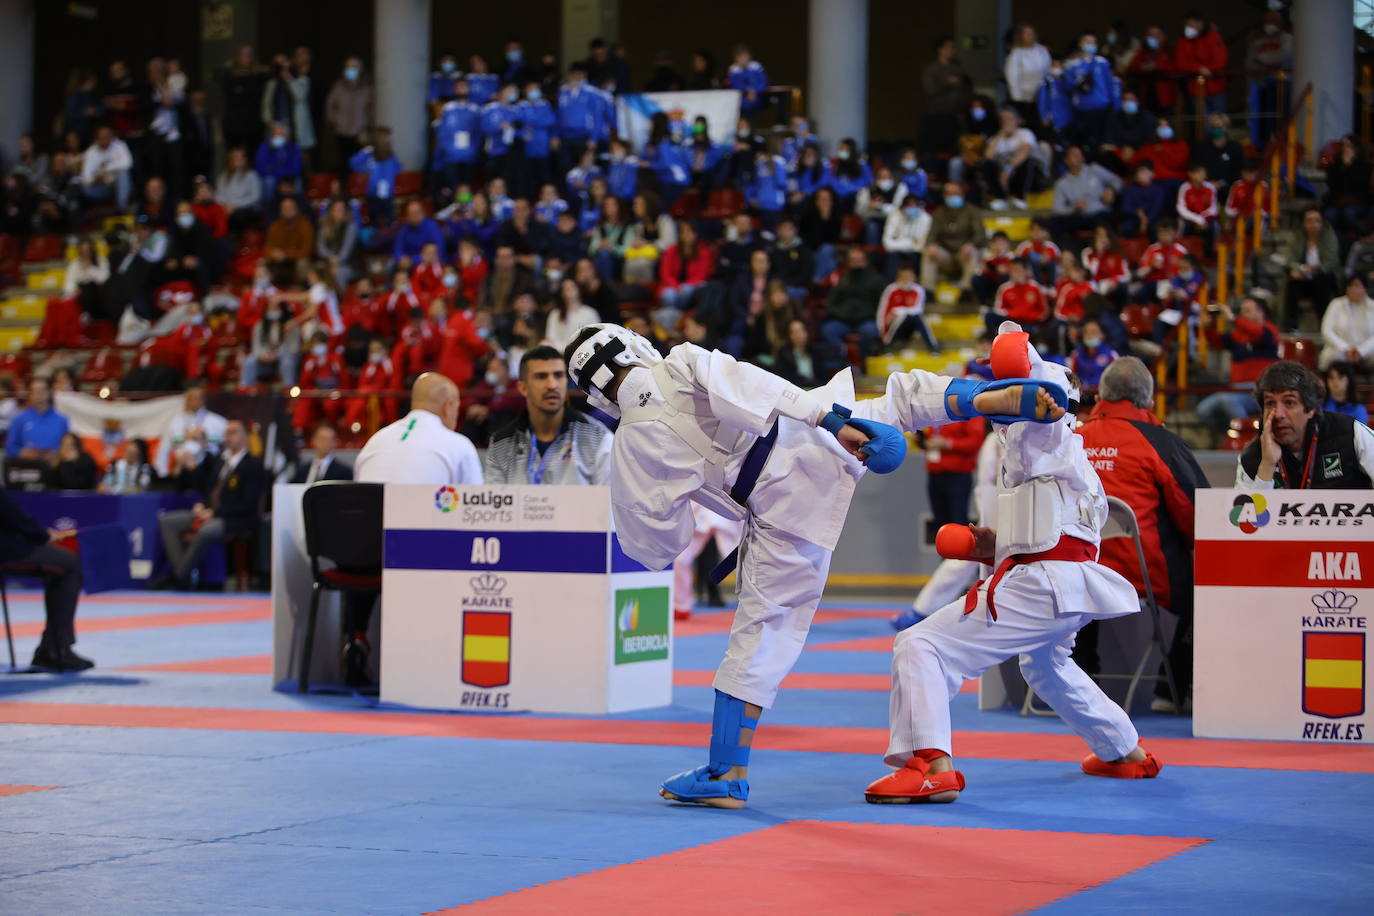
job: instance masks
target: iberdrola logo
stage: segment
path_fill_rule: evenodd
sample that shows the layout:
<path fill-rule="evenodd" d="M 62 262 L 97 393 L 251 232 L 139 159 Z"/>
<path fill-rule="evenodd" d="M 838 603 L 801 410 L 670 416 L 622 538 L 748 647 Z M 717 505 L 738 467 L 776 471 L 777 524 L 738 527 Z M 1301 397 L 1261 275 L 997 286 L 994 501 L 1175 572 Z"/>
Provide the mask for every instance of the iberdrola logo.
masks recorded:
<path fill-rule="evenodd" d="M 1230 522 L 1246 534 L 1252 534 L 1269 522 L 1270 514 L 1267 510 L 1267 503 L 1264 497 L 1258 494 L 1248 494 L 1236 497 L 1229 515 Z"/>
<path fill-rule="evenodd" d="M 623 603 L 619 616 L 619 628 L 622 633 L 632 633 L 638 628 L 640 613 L 640 606 L 638 600 L 632 599 Z"/>

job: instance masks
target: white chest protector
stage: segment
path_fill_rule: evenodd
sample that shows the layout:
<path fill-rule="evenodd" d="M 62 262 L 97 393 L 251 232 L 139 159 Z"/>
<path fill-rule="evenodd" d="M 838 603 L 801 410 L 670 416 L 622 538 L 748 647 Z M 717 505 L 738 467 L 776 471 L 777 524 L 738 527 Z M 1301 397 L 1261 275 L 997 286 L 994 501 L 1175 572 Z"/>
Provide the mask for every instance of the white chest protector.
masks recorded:
<path fill-rule="evenodd" d="M 999 486 L 996 507 L 996 556 L 999 560 L 1007 556 L 1039 553 L 1050 549 L 1058 543 L 1066 526 L 1073 524 L 1095 527 L 1095 502 L 1091 494 L 1073 494 L 1063 482 L 1053 477 L 1038 477 L 1013 487 Z"/>
<path fill-rule="evenodd" d="M 711 414 L 705 404 L 697 401 L 670 372 L 667 363 L 658 363 L 650 369 L 640 367 L 631 370 L 621 383 L 617 396 L 620 407 L 622 425 L 656 421 L 671 430 L 688 448 L 702 459 L 704 486 L 691 497 L 693 501 L 725 517 L 740 520 L 746 518 L 747 510 L 731 497 L 725 480 L 732 457 L 741 456 L 757 437 L 725 425 Z"/>

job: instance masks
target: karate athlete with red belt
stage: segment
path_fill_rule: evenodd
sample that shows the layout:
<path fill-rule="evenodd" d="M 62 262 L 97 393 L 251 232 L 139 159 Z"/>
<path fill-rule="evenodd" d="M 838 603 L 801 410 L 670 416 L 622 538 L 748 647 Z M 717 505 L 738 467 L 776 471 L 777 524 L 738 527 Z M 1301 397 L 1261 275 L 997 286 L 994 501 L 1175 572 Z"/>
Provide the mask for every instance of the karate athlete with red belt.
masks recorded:
<path fill-rule="evenodd" d="M 1068 401 L 1059 385 L 1026 379 L 983 382 L 914 371 L 890 376 L 884 396 L 856 403 L 851 373 L 845 370 L 816 392 L 805 391 L 764 370 L 690 344 L 679 345 L 663 358 L 646 339 L 616 325 L 598 324 L 582 330 L 565 351 L 570 377 L 588 393 L 591 404 L 621 419 L 614 438 L 609 479 L 613 519 L 624 552 L 650 570 L 664 569 L 690 544 L 695 530 L 691 502 L 744 522 L 744 537 L 738 550 L 739 602 L 725 657 L 714 678 L 715 705 L 708 763 L 665 780 L 659 794 L 670 800 L 733 808 L 743 807 L 748 796 L 747 765 L 755 727 L 799 655 L 825 585 L 829 563 L 857 481 L 867 467 L 882 474 L 898 468 L 907 448 L 899 430 L 914 430 L 981 415 L 1004 415 L 1007 422 L 1028 417 L 1045 421 Z M 717 571 L 717 577 L 734 563 L 733 555 Z"/>
<path fill-rule="evenodd" d="M 1135 588 L 1119 574 L 1096 562 L 1101 530 L 1107 516 L 1106 496 L 1068 413 L 1057 410 L 1058 422 L 1044 424 L 1021 423 L 996 429 L 1005 446 L 997 498 L 996 529 L 946 524 L 936 535 L 940 555 L 992 563 L 993 573 L 956 601 L 897 635 L 894 647 L 890 709 L 890 742 L 884 760 L 895 771 L 867 786 L 866 799 L 872 803 L 953 802 L 966 785 L 963 775 L 953 768 L 949 703 L 964 681 L 1017 654 L 1025 681 L 1088 745 L 1092 752 L 1081 765 L 1086 774 L 1124 778 L 1156 777 L 1162 764 L 1141 748 L 1131 719 L 1070 657 L 1076 632 L 1091 620 L 1123 616 L 1140 610 Z M 1076 382 L 1063 367 L 1042 361 L 1018 324 L 1004 321 L 992 348 L 992 367 L 995 378 L 1020 375 L 1061 384 L 1076 399 Z"/>

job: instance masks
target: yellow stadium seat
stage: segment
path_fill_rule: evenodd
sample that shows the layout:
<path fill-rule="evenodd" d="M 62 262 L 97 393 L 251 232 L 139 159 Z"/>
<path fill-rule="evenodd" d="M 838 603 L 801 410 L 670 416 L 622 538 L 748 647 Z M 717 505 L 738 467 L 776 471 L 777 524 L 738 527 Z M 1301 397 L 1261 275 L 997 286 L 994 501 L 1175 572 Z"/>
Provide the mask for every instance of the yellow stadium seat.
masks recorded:
<path fill-rule="evenodd" d="M 909 350 L 872 357 L 866 360 L 865 371 L 867 375 L 881 377 L 896 373 L 917 369 L 944 374 L 962 374 L 964 364 L 978 355 L 973 349 L 945 350 L 937 356 L 922 349 L 917 351 Z"/>
<path fill-rule="evenodd" d="M 59 268 L 47 270 L 35 271 L 26 275 L 26 288 L 30 290 L 53 292 L 61 290 L 64 284 L 65 276 L 65 270 Z"/>
<path fill-rule="evenodd" d="M 985 216 L 983 221 L 986 232 L 990 235 L 998 231 L 1006 233 L 1012 242 L 1018 242 L 1028 238 L 1030 229 L 1030 217 L 1025 216 L 999 215 L 997 216 Z"/>
<path fill-rule="evenodd" d="M 1051 210 L 1053 207 L 1053 189 L 1047 189 L 1042 191 L 1037 192 L 1027 195 L 1026 200 L 1028 207 L 1033 210 Z"/>
<path fill-rule="evenodd" d="M 36 340 L 40 328 L 36 326 L 17 328 L 6 328 L 0 329 L 0 352 L 9 352 L 19 350 L 31 344 Z"/>
<path fill-rule="evenodd" d="M 31 321 L 41 323 L 45 317 L 47 297 L 39 295 L 30 294 L 10 297 L 0 302 L 0 320 L 9 321 Z"/>
<path fill-rule="evenodd" d="M 953 342 L 972 340 L 977 337 L 979 329 L 985 327 L 981 317 L 975 314 L 952 314 L 930 313 L 926 317 L 932 331 L 938 340 Z"/>

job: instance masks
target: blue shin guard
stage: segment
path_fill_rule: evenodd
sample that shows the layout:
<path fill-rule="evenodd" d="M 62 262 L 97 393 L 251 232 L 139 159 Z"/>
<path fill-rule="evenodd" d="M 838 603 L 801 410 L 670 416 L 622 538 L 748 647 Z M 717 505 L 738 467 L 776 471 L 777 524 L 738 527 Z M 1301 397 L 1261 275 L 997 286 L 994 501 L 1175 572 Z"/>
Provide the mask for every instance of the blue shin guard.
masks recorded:
<path fill-rule="evenodd" d="M 832 410 L 822 420 L 820 426 L 838 437 L 841 428 L 847 424 L 870 438 L 863 448 L 865 466 L 876 473 L 883 474 L 889 473 L 900 467 L 907 453 L 907 442 L 901 431 L 891 425 L 871 420 L 851 418 L 851 409 L 835 403 Z"/>
<path fill-rule="evenodd" d="M 716 690 L 715 703 L 708 765 L 694 768 L 675 775 L 663 782 L 662 789 L 683 802 L 711 804 L 713 800 L 735 800 L 742 802 L 748 798 L 748 780 L 725 780 L 718 778 L 734 767 L 748 767 L 750 748 L 740 744 L 741 730 L 756 728 L 758 720 L 747 716 L 744 701 Z"/>
<path fill-rule="evenodd" d="M 984 416 L 996 423 L 1010 423 L 1024 421 L 1047 423 L 1056 421 L 1047 416 L 1037 417 L 1037 391 L 1042 388 L 1050 395 L 1054 403 L 1065 410 L 1069 410 L 1069 400 L 1063 388 L 1056 383 L 1027 378 L 1009 378 L 989 382 L 975 379 L 958 378 L 950 380 L 945 395 L 955 397 L 955 407 L 951 410 L 947 404 L 946 411 L 952 421 L 964 420 L 979 416 Z M 1019 413 L 1012 415 L 984 415 L 973 404 L 974 398 L 982 392 L 1000 390 L 1016 385 L 1022 386 Z"/>

